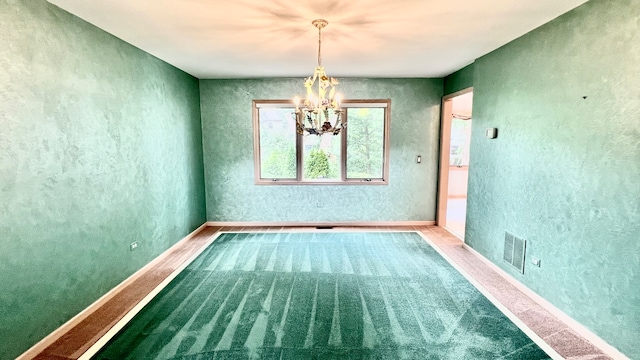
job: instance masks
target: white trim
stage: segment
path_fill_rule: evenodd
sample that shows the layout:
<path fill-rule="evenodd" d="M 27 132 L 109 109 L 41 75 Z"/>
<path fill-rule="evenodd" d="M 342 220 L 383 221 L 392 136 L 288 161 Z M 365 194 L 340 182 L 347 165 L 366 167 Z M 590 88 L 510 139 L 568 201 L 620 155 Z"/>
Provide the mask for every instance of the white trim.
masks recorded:
<path fill-rule="evenodd" d="M 205 224 L 209 226 L 230 227 L 359 227 L 382 226 L 434 226 L 436 221 L 381 221 L 345 222 L 239 222 L 209 221 Z"/>
<path fill-rule="evenodd" d="M 563 360 L 564 358 L 559 354 L 538 335 L 497 299 L 485 288 L 471 276 L 454 261 L 441 249 L 435 244 L 425 235 L 420 232 L 416 232 L 453 267 L 484 296 L 506 316 L 521 330 L 539 346 L 544 351 L 554 360 Z"/>
<path fill-rule="evenodd" d="M 269 101 L 256 101 L 255 103 L 255 107 L 260 109 L 261 108 L 274 108 L 291 109 L 293 112 L 295 109 L 295 105 L 292 100 L 282 100 L 282 102 L 275 102 L 271 100 L 267 100 Z"/>
<path fill-rule="evenodd" d="M 211 236 L 190 258 L 185 261 L 138 303 L 106 333 L 84 353 L 77 360 L 88 360 L 98 352 L 103 347 L 123 328 L 161 291 L 178 275 L 217 239 L 222 233 L 218 232 Z"/>
<path fill-rule="evenodd" d="M 389 100 L 387 99 L 356 100 L 350 100 L 346 99 L 341 102 L 343 108 L 363 108 L 361 107 L 370 108 L 385 108 L 389 107 L 387 102 L 381 102 L 378 100 Z M 274 108 L 295 109 L 295 105 L 292 100 L 256 100 L 254 105 L 258 108 Z"/>
<path fill-rule="evenodd" d="M 192 238 L 201 231 L 205 229 L 208 225 L 204 223 L 196 229 L 151 261 L 109 291 L 79 313 L 59 327 L 37 343 L 16 358 L 16 360 L 25 360 L 32 359 L 38 355 L 73 328 L 88 317 L 130 284 L 137 280 L 141 276 L 150 268 L 154 266 L 166 258 L 172 250 Z"/>
<path fill-rule="evenodd" d="M 448 228 L 445 226 L 440 226 L 443 230 L 447 231 L 450 235 L 455 237 L 464 243 L 465 241 L 464 237 L 456 233 L 452 230 Z"/>
<path fill-rule="evenodd" d="M 366 100 L 356 100 L 352 101 L 344 100 L 340 103 L 343 104 L 342 108 L 385 108 L 389 107 L 388 103 L 386 102 L 369 102 Z"/>
<path fill-rule="evenodd" d="M 493 270 L 523 293 L 560 320 L 565 323 L 574 331 L 587 340 L 593 345 L 601 350 L 607 355 L 614 359 L 623 360 L 629 360 L 629 358 L 597 335 L 592 332 L 584 326 L 538 294 L 514 278 L 501 268 L 492 262 L 477 251 L 466 244 L 461 245 L 473 254 L 486 264 Z"/>
<path fill-rule="evenodd" d="M 469 86 L 469 87 L 462 89 L 450 94 L 446 95 L 442 97 L 442 100 L 449 100 L 453 98 L 473 91 L 473 86 Z"/>
<path fill-rule="evenodd" d="M 385 233 L 404 233 L 417 232 L 417 230 L 410 229 L 402 230 L 393 230 L 369 229 L 338 228 L 330 229 L 323 229 L 301 228 L 297 229 L 293 228 L 291 229 L 279 229 L 272 231 L 258 230 L 254 229 L 240 230 L 221 230 L 218 232 L 226 234 L 247 233 L 251 234 L 252 233 L 260 234 L 267 233 L 303 233 L 307 234 L 320 233 L 328 233 L 326 232 L 335 233 Z"/>

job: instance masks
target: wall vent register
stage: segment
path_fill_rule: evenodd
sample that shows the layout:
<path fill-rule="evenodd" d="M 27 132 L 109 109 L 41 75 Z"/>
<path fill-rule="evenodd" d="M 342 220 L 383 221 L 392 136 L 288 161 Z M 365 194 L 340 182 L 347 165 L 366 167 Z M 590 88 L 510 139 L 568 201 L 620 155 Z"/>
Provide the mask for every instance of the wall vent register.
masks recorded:
<path fill-rule="evenodd" d="M 518 237 L 508 232 L 505 232 L 504 252 L 503 259 L 521 273 L 524 273 L 525 255 L 526 244 L 526 240 Z"/>

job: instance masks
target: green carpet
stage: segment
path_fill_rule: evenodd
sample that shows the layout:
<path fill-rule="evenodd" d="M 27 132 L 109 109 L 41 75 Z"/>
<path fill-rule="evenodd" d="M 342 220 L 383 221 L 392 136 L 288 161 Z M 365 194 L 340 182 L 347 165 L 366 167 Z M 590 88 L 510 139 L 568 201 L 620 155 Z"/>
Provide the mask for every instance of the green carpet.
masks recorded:
<path fill-rule="evenodd" d="M 99 359 L 457 359 L 549 359 L 547 355 L 416 233 L 224 233 L 183 271 L 93 358 Z"/>

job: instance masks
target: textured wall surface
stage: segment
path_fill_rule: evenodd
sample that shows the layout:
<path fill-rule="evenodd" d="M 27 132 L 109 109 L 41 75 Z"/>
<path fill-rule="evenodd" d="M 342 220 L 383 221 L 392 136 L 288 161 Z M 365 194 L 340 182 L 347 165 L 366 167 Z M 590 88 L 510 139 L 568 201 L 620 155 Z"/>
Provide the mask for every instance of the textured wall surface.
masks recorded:
<path fill-rule="evenodd" d="M 451 74 L 444 78 L 444 95 L 449 95 L 459 91 L 473 86 L 474 69 L 474 65 L 473 63 Z"/>
<path fill-rule="evenodd" d="M 252 106 L 252 99 L 289 99 L 303 92 L 302 79 L 226 80 L 201 80 L 200 85 L 208 221 L 284 221 L 289 222 L 366 221 L 435 220 L 439 120 L 439 112 L 443 86 L 442 79 L 348 79 L 341 79 L 340 90 L 349 99 L 391 99 L 391 127 L 390 178 L 389 185 L 362 186 L 358 185 L 327 186 L 311 185 L 276 186 L 254 185 Z M 423 157 L 423 164 L 416 164 L 415 158 L 420 153 Z M 325 204 L 322 208 L 316 207 L 319 200 Z"/>
<path fill-rule="evenodd" d="M 474 129 L 472 140 L 466 240 L 469 244 L 569 315 L 633 359 L 640 359 L 640 182 L 640 9 L 636 0 L 593 0 L 476 61 L 474 83 Z M 501 260 L 505 230 L 527 239 L 527 254 L 541 259 L 541 268 L 535 268 L 528 260 L 524 275 L 516 274 Z M 486 139 L 482 134 L 487 127 L 498 127 L 500 136 L 494 140 Z"/>
<path fill-rule="evenodd" d="M 121 41 L 41 0 L 0 0 L 0 183 L 0 359 L 14 358 L 205 221 L 203 174 L 198 80 Z M 129 244 L 135 240 L 140 244 L 136 252 L 129 251 Z"/>

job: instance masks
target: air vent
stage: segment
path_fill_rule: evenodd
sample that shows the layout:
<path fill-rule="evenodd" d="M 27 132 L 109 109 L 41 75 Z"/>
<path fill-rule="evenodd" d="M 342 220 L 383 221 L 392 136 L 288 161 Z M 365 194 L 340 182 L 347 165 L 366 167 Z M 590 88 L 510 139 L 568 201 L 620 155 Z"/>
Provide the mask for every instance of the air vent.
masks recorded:
<path fill-rule="evenodd" d="M 518 237 L 505 231 L 505 238 L 503 259 L 508 263 L 518 270 L 522 273 L 524 273 L 525 255 L 526 244 L 526 240 Z"/>

